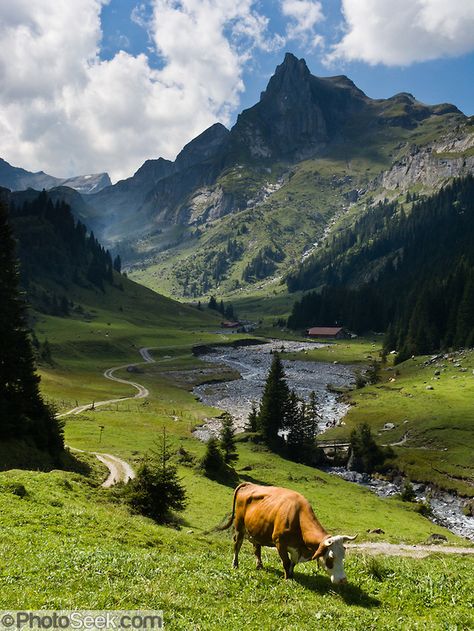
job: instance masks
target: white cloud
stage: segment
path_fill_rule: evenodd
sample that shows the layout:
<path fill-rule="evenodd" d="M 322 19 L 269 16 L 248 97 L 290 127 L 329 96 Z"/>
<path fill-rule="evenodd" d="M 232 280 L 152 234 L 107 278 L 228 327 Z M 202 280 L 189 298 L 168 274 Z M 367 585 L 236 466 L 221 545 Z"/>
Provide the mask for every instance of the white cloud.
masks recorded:
<path fill-rule="evenodd" d="M 303 44 L 308 45 L 312 48 L 323 44 L 323 39 L 321 35 L 315 33 L 315 26 L 324 19 L 323 9 L 320 0 L 282 0 L 281 5 L 281 11 L 283 15 L 289 19 L 286 33 L 288 40 L 297 40 Z"/>
<path fill-rule="evenodd" d="M 474 49 L 474 0 L 399 0 L 395 3 L 391 0 L 342 0 L 342 8 L 345 20 L 345 34 L 326 59 L 330 62 L 339 59 L 366 61 L 371 64 L 399 65 L 403 66 L 411 63 L 464 54 Z"/>
<path fill-rule="evenodd" d="M 7 0 L 0 5 L 0 155 L 12 163 L 33 170 L 43 169 L 52 174 L 60 176 L 108 170 L 114 178 L 129 176 L 146 158 L 162 156 L 173 158 L 186 142 L 217 120 L 229 124 L 231 111 L 237 106 L 242 88 L 242 70 L 255 46 L 268 51 L 282 42 L 267 35 L 268 20 L 254 8 L 255 0 L 152 0 L 153 16 L 146 21 L 145 4 L 138 5 L 132 18 L 146 29 L 163 62 L 162 69 L 152 68 L 146 54 L 134 55 L 121 51 L 107 62 L 99 58 L 101 35 L 100 12 L 105 0 Z"/>

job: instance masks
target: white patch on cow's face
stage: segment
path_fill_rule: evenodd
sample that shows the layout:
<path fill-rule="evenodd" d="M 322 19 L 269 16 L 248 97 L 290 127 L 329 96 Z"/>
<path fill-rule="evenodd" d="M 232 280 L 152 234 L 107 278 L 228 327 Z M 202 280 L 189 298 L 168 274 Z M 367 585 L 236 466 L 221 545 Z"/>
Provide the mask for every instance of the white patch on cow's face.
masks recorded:
<path fill-rule="evenodd" d="M 331 582 L 335 584 L 343 583 L 347 580 L 343 565 L 345 554 L 345 549 L 343 543 L 343 536 L 332 536 L 326 542 L 326 552 L 321 556 L 322 565 L 327 572 L 329 573 Z"/>

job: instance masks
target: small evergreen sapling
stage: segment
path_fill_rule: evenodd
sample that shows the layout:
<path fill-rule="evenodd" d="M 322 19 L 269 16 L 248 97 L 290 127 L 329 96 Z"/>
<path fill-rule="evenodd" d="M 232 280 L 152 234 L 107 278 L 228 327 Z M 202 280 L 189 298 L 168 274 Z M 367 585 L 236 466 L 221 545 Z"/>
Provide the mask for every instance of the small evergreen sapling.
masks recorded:
<path fill-rule="evenodd" d="M 161 443 L 141 465 L 135 478 L 125 488 L 125 495 L 128 502 L 134 511 L 153 519 L 158 523 L 164 523 L 172 521 L 171 511 L 182 511 L 186 506 L 186 491 L 179 478 L 176 466 L 170 461 L 171 455 L 168 445 L 165 428 Z"/>
<path fill-rule="evenodd" d="M 225 464 L 232 464 L 238 460 L 234 435 L 234 419 L 228 412 L 224 412 L 222 416 L 222 426 L 220 436 L 220 446 L 223 453 Z"/>

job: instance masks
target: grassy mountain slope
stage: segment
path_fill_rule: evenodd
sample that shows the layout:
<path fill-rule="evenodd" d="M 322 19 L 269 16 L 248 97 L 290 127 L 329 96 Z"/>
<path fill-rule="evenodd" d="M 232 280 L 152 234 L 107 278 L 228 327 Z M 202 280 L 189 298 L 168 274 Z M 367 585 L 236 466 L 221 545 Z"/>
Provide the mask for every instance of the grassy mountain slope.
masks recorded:
<path fill-rule="evenodd" d="M 213 219 L 208 213 L 202 223 L 176 228 L 172 234 L 166 231 L 143 238 L 128 258 L 131 264 L 131 277 L 168 295 L 179 297 L 200 297 L 215 291 L 235 297 L 258 292 L 264 294 L 277 288 L 280 278 L 318 248 L 317 244 L 329 236 L 345 230 L 359 217 L 364 215 L 379 199 L 399 197 L 408 190 L 427 194 L 450 178 L 435 170 L 434 182 L 407 182 L 406 189 L 399 185 L 393 190 L 385 188 L 382 173 L 389 173 L 392 165 L 410 153 L 410 146 L 429 146 L 433 139 L 451 135 L 460 121 L 459 114 L 449 112 L 443 115 L 435 114 L 417 123 L 414 129 L 380 124 L 374 128 L 356 124 L 348 130 L 346 140 L 325 150 L 321 157 L 302 161 L 292 165 L 281 163 L 265 165 L 240 164 L 225 171 L 212 186 L 198 192 L 192 203 L 197 217 L 211 199 L 246 197 L 248 207 Z M 379 111 L 379 120 L 385 116 L 393 122 L 395 111 Z M 229 250 L 229 241 L 238 244 Z M 455 151 L 457 159 L 463 151 Z"/>
<path fill-rule="evenodd" d="M 392 356 L 388 356 L 386 364 L 380 364 L 379 381 L 346 393 L 344 397 L 351 406 L 344 419 L 344 425 L 326 431 L 324 439 L 349 439 L 350 432 L 361 423 L 368 423 L 378 441 L 385 444 L 400 443 L 394 447 L 397 467 L 410 479 L 431 484 L 437 487 L 468 497 L 474 497 L 474 435 L 473 431 L 474 421 L 471 402 L 474 394 L 474 351 L 470 349 L 441 355 L 435 359 L 431 356 L 417 356 L 393 367 Z M 301 353 L 285 353 L 285 359 L 294 359 L 353 364 L 360 363 L 362 373 L 366 364 L 380 357 L 383 339 L 379 336 L 334 342 L 324 347 Z M 385 423 L 393 424 L 393 428 L 386 430 Z"/>
<path fill-rule="evenodd" d="M 210 482 L 188 487 L 195 497 L 185 516 L 187 526 L 180 532 L 156 525 L 143 518 L 130 516 L 124 508 L 113 503 L 105 492 L 94 488 L 77 475 L 57 472 L 45 474 L 12 471 L 0 476 L 0 499 L 3 533 L 0 549 L 4 560 L 0 605 L 5 609 L 39 608 L 52 609 L 163 609 L 167 627 L 175 629 L 221 629 L 230 625 L 250 630 L 284 625 L 285 629 L 326 629 L 361 630 L 376 623 L 378 629 L 427 627 L 440 630 L 448 625 L 469 628 L 473 623 L 470 597 L 473 587 L 473 558 L 431 556 L 427 559 L 368 558 L 350 552 L 346 565 L 350 585 L 336 592 L 326 577 L 317 571 L 313 564 L 298 566 L 294 581 L 282 581 L 279 558 L 273 550 L 265 550 L 262 558 L 267 569 L 255 571 L 250 546 L 244 543 L 241 554 L 241 567 L 237 571 L 230 569 L 231 541 L 228 534 L 204 536 L 195 530 L 205 510 L 208 523 L 217 523 L 229 507 L 231 491 Z M 20 483 L 28 492 L 23 498 L 14 493 Z M 317 491 L 311 498 L 322 505 L 326 502 Z M 207 496 L 215 501 L 202 503 Z"/>

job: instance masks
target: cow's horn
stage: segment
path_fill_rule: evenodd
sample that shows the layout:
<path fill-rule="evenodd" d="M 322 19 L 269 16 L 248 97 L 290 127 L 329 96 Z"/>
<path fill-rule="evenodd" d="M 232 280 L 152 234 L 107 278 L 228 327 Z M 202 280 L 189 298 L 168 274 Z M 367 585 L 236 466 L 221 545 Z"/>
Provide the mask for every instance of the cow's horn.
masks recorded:
<path fill-rule="evenodd" d="M 352 541 L 356 539 L 358 535 L 357 534 L 353 536 L 343 535 L 343 541 Z"/>
<path fill-rule="evenodd" d="M 315 560 L 322 556 L 324 553 L 328 544 L 327 540 L 323 540 L 319 545 L 317 549 L 312 558 L 312 560 Z"/>

